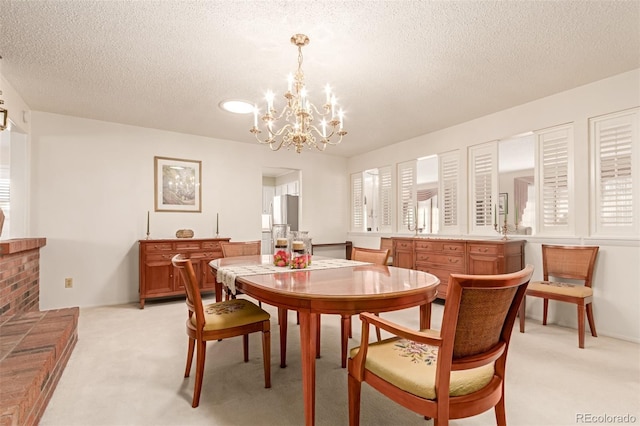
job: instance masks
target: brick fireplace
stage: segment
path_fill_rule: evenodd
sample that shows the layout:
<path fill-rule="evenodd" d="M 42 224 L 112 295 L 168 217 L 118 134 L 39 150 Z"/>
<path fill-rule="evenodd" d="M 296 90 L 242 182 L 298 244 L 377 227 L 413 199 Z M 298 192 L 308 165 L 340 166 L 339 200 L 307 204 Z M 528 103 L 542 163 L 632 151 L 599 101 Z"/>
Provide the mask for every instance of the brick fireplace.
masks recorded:
<path fill-rule="evenodd" d="M 24 426 L 37 425 L 53 393 L 76 343 L 79 311 L 77 307 L 43 311 L 39 311 L 39 270 L 40 250 L 46 243 L 46 238 L 26 238 L 0 241 L 0 426 Z"/>
<path fill-rule="evenodd" d="M 31 238 L 27 239 L 20 239 L 0 241 L 0 321 L 6 316 L 10 316 L 20 313 L 39 309 L 39 270 L 40 250 L 46 243 L 46 238 Z"/>

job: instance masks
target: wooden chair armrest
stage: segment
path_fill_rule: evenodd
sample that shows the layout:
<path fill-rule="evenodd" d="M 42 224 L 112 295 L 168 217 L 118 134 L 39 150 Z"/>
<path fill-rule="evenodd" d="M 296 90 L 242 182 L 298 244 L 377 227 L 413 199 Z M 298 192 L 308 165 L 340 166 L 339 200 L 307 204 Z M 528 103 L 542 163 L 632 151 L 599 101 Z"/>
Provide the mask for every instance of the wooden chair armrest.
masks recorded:
<path fill-rule="evenodd" d="M 409 340 L 415 341 L 419 343 L 428 344 L 434 346 L 442 346 L 442 339 L 433 332 L 432 333 L 410 329 L 382 318 L 370 313 L 361 313 L 360 318 L 363 323 L 363 335 L 364 333 L 364 327 L 368 328 L 368 324 L 373 325 L 390 333 Z"/>

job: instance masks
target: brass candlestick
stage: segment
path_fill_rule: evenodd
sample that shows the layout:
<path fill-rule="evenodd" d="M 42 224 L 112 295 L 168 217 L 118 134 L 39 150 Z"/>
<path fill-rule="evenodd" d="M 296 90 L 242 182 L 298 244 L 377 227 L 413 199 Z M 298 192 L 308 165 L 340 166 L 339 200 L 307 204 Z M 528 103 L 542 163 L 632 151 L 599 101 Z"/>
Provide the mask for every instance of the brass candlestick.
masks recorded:
<path fill-rule="evenodd" d="M 414 218 L 413 229 L 410 223 L 409 225 L 408 223 L 407 227 L 409 231 L 415 231 L 415 234 L 413 235 L 417 236 L 418 234 L 419 228 L 418 228 L 417 209 L 417 205 L 414 209 Z"/>
<path fill-rule="evenodd" d="M 507 217 L 505 214 L 504 221 L 503 225 L 499 228 L 497 223 L 494 224 L 494 229 L 502 235 L 503 235 L 502 240 L 508 240 L 508 238 L 507 233 L 508 235 Z"/>
<path fill-rule="evenodd" d="M 150 238 L 150 213 L 148 210 L 147 215 L 146 233 L 146 239 L 149 240 Z"/>

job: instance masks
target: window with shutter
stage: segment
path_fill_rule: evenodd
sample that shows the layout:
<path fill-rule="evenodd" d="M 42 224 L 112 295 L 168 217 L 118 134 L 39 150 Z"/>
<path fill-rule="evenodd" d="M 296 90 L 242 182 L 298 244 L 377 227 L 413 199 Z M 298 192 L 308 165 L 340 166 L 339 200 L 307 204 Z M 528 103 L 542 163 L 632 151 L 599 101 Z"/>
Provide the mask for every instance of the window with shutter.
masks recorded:
<path fill-rule="evenodd" d="M 640 139 L 639 132 L 639 108 L 590 119 L 590 134 L 593 163 L 592 169 L 594 186 L 593 191 L 595 195 L 593 199 L 594 222 L 592 226 L 595 235 L 637 234 L 639 229 L 637 216 L 638 184 L 638 164 Z"/>
<path fill-rule="evenodd" d="M 362 173 L 356 173 L 351 175 L 351 229 L 355 232 L 360 232 L 365 230 L 365 220 L 364 216 L 365 212 L 364 205 L 364 189 Z"/>
<path fill-rule="evenodd" d="M 458 199 L 460 183 L 459 181 L 460 177 L 459 169 L 460 165 L 460 151 L 457 150 L 439 155 L 439 188 L 441 204 L 440 213 L 441 232 L 454 233 L 459 233 L 458 218 Z"/>
<path fill-rule="evenodd" d="M 0 151 L 3 155 L 0 155 L 0 209 L 2 209 L 4 220 L 2 228 L 0 231 L 5 240 L 11 237 L 11 195 L 10 191 L 11 183 L 11 156 L 10 131 L 0 132 Z"/>
<path fill-rule="evenodd" d="M 573 129 L 572 125 L 563 125 L 536 132 L 538 154 L 539 192 L 539 209 L 538 213 L 540 234 L 558 234 L 573 235 L 574 221 L 571 216 L 573 203 L 572 164 Z"/>
<path fill-rule="evenodd" d="M 416 159 L 410 161 L 398 164 L 398 232 L 414 232 L 416 224 L 416 213 L 417 208 L 416 187 L 417 174 L 416 171 Z"/>
<path fill-rule="evenodd" d="M 10 171 L 8 165 L 0 165 L 0 208 L 5 216 L 5 220 L 4 225 L 2 230 L 2 234 L 6 236 L 9 235 L 10 205 Z"/>
<path fill-rule="evenodd" d="M 497 209 L 498 175 L 498 163 L 497 159 L 498 151 L 498 143 L 494 141 L 480 145 L 469 147 L 469 164 L 470 170 L 469 175 L 470 181 L 469 185 L 470 225 L 470 233 L 484 233 L 493 232 L 496 220 L 502 222 L 504 218 L 497 217 L 494 213 Z"/>
<path fill-rule="evenodd" d="M 392 179 L 391 166 L 384 167 L 366 170 L 351 175 L 351 232 L 391 232 L 392 212 Z"/>
<path fill-rule="evenodd" d="M 379 199 L 380 201 L 379 206 L 380 208 L 378 216 L 379 220 L 378 226 L 380 232 L 392 232 L 392 172 L 390 166 L 387 166 L 379 168 Z"/>

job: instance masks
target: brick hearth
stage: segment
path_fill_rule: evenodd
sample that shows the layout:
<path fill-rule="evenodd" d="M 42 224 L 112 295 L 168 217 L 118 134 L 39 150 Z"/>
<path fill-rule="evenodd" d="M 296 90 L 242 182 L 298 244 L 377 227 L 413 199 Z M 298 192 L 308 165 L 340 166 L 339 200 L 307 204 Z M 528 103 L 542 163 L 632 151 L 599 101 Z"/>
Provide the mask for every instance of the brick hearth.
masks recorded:
<path fill-rule="evenodd" d="M 14 426 L 37 425 L 49 401 L 77 341 L 78 308 L 69 308 L 45 311 L 39 311 L 39 268 L 40 248 L 47 244 L 44 238 L 25 239 L 0 241 L 0 426 Z"/>

